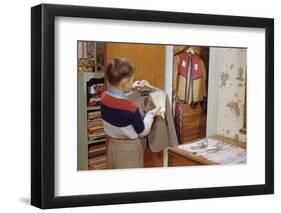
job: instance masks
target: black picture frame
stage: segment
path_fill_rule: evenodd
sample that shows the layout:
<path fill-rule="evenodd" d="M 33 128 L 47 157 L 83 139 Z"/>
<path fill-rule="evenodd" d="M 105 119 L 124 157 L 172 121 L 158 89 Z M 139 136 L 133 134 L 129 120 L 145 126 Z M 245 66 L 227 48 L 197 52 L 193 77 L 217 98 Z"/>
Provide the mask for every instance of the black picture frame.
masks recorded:
<path fill-rule="evenodd" d="M 85 206 L 130 203 L 148 202 L 221 197 L 269 194 L 274 194 L 274 19 L 268 18 L 215 15 L 187 13 L 159 11 L 119 9 L 96 7 L 44 4 L 31 7 L 31 204 L 42 209 L 53 208 Z M 55 51 L 54 36 L 54 21 L 57 16 L 69 17 L 92 18 L 154 22 L 206 25 L 231 26 L 257 28 L 261 28 L 265 29 L 266 44 L 265 53 L 265 87 L 266 91 L 265 104 L 266 125 L 265 132 L 265 184 L 257 185 L 230 186 L 220 187 L 155 191 L 119 193 L 64 196 L 56 197 L 54 194 L 55 185 L 54 156 L 55 106 L 54 69 Z"/>

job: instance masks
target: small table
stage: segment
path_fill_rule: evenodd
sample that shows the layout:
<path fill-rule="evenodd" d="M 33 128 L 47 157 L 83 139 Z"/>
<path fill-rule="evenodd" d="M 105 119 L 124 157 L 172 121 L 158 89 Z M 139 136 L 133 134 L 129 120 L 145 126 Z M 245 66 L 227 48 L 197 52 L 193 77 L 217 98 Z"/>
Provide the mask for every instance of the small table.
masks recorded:
<path fill-rule="evenodd" d="M 205 158 L 192 153 L 186 150 L 176 147 L 169 147 L 168 150 L 168 165 L 169 167 L 174 166 L 183 166 L 202 165 L 214 165 L 218 164 L 218 163 L 211 161 Z M 246 149 L 246 144 L 247 143 L 236 140 L 224 137 L 225 136 L 215 135 L 216 136 L 206 137 L 208 138 L 217 140 L 221 141 L 225 143 L 231 144 L 241 148 Z M 193 143 L 202 140 L 202 138 L 198 140 L 197 140 L 190 142 Z"/>

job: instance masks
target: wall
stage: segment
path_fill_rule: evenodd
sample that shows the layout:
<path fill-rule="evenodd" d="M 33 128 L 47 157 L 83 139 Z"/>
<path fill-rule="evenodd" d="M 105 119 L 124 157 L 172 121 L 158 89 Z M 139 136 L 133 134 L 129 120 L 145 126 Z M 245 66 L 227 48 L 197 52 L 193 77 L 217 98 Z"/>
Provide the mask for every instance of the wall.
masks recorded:
<path fill-rule="evenodd" d="M 147 80 L 151 84 L 159 88 L 164 89 L 165 87 L 165 45 L 156 45 L 148 44 L 150 45 L 140 44 L 113 43 L 106 43 L 106 62 L 110 61 L 113 57 L 123 57 L 127 58 L 132 62 L 136 69 L 135 78 L 137 80 Z"/>
<path fill-rule="evenodd" d="M 246 137 L 244 134 L 240 134 L 239 130 L 243 127 L 244 113 L 245 84 L 246 70 L 246 56 L 247 50 L 245 49 L 224 48 L 222 54 L 222 68 L 219 74 L 220 78 L 219 82 L 218 97 L 217 125 L 217 133 L 224 136 L 242 141 L 246 141 Z"/>

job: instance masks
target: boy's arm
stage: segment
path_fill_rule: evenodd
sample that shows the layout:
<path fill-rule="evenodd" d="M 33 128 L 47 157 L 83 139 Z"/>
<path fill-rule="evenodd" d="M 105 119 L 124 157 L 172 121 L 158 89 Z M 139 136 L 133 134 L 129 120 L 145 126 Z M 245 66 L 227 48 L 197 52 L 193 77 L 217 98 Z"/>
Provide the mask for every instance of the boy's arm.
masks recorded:
<path fill-rule="evenodd" d="M 143 120 L 144 126 L 145 127 L 143 131 L 138 135 L 140 136 L 144 136 L 148 135 L 148 134 L 150 131 L 153 121 L 153 119 L 155 115 L 153 112 L 149 111 L 145 116 Z"/>
<path fill-rule="evenodd" d="M 136 111 L 132 116 L 131 123 L 133 126 L 136 132 L 139 136 L 146 136 L 149 132 L 151 128 L 155 114 L 153 111 L 150 111 L 145 115 L 144 120 L 142 117 L 140 113 L 138 107 Z"/>

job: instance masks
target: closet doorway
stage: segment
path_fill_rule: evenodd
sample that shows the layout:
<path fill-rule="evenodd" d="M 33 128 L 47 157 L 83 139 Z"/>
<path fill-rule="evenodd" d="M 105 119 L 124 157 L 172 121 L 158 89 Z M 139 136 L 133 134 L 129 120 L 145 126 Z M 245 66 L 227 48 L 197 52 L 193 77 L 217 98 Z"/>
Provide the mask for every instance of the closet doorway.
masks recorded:
<path fill-rule="evenodd" d="M 175 124 L 179 143 L 189 143 L 197 139 L 206 137 L 207 121 L 208 85 L 209 61 L 209 56 L 210 48 L 202 46 L 173 46 L 173 72 L 172 99 Z"/>
<path fill-rule="evenodd" d="M 166 49 L 166 59 L 169 58 L 166 73 L 166 82 L 174 82 L 171 84 L 165 84 L 166 91 L 171 97 L 174 119 L 179 141 L 181 143 L 189 143 L 197 139 L 218 135 L 241 141 L 246 142 L 246 84 L 247 62 L 247 49 L 240 47 L 217 47 L 195 46 L 177 46 L 168 46 Z M 192 63 L 191 67 L 195 72 L 199 70 L 204 71 L 200 74 L 194 74 L 193 79 L 201 78 L 201 82 L 193 82 L 193 88 L 197 94 L 194 105 L 191 98 L 186 96 L 190 90 L 186 90 L 186 85 L 189 86 L 187 82 L 191 82 L 187 77 L 189 63 Z M 189 62 L 187 55 L 189 53 L 196 55 L 197 61 Z M 199 60 L 205 67 L 205 71 L 197 65 Z M 199 88 L 203 91 L 198 93 Z M 168 71 L 172 69 L 174 73 Z"/>

